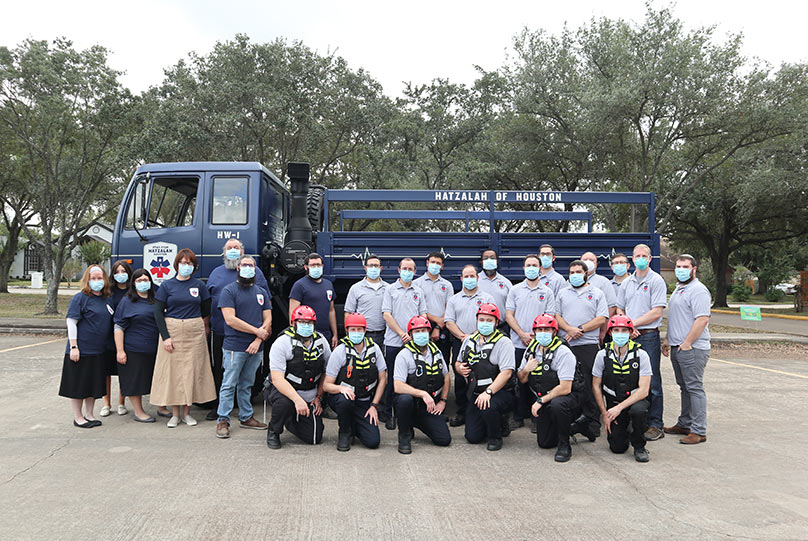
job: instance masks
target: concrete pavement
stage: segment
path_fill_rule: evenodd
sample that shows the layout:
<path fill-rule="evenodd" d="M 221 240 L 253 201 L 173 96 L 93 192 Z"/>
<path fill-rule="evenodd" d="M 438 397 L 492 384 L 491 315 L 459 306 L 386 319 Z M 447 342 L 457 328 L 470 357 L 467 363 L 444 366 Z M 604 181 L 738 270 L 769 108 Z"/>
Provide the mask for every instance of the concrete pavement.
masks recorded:
<path fill-rule="evenodd" d="M 527 427 L 514 432 L 500 453 L 464 443 L 461 428 L 452 429 L 453 443 L 449 448 L 434 448 L 417 432 L 412 456 L 402 456 L 395 451 L 395 434 L 382 429 L 382 448 L 368 451 L 357 444 L 349 453 L 336 452 L 336 421 L 326 421 L 325 444 L 313 447 L 298 444 L 285 432 L 281 451 L 268 450 L 264 433 L 233 428 L 230 440 L 215 439 L 213 422 L 204 422 L 202 410 L 192 410 L 200 425 L 167 430 L 164 418 L 152 426 L 134 423 L 130 415 L 106 417 L 102 427 L 84 431 L 73 427 L 67 400 L 57 396 L 64 342 L 39 343 L 55 338 L 0 336 L 0 406 L 6 429 L 0 437 L 0 494 L 8 516 L 0 525 L 1 539 L 290 539 L 410 539 L 427 537 L 476 539 L 579 538 L 620 539 L 645 537 L 710 539 L 720 537 L 803 539 L 808 528 L 808 434 L 807 425 L 808 349 L 793 345 L 779 353 L 763 347 L 715 351 L 705 376 L 710 408 L 708 443 L 683 447 L 671 436 L 649 444 L 651 463 L 637 464 L 631 455 L 610 454 L 605 439 L 574 444 L 571 463 L 554 464 L 551 450 L 539 450 Z M 668 360 L 663 358 L 667 424 L 675 422 L 679 398 Z"/>

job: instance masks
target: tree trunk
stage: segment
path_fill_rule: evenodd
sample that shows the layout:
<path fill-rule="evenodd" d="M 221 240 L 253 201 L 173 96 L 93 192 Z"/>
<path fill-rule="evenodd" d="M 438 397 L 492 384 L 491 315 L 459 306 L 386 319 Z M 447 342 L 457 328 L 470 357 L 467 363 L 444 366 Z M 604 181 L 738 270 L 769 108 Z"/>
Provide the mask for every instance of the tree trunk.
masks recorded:
<path fill-rule="evenodd" d="M 8 293 L 8 285 L 9 273 L 17 252 L 19 244 L 19 238 L 22 228 L 15 217 L 8 229 L 8 238 L 3 250 L 0 254 L 0 293 Z"/>
<path fill-rule="evenodd" d="M 60 281 L 61 272 L 63 265 L 65 247 L 63 238 L 60 238 L 54 249 L 53 242 L 48 237 L 44 241 L 44 254 L 45 264 L 43 269 L 47 280 L 47 292 L 45 304 L 44 315 L 58 314 L 58 289 Z"/>
<path fill-rule="evenodd" d="M 715 276 L 716 288 L 713 307 L 727 307 L 727 285 L 726 273 L 728 266 L 727 258 L 717 258 L 711 262 Z"/>

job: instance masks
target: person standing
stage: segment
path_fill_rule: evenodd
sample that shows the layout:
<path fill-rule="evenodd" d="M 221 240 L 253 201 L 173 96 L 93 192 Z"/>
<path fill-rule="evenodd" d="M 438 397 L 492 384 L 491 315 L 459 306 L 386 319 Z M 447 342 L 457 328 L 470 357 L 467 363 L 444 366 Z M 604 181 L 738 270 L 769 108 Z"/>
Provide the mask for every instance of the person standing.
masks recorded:
<path fill-rule="evenodd" d="M 86 268 L 79 285 L 81 291 L 72 297 L 66 317 L 68 336 L 63 362 L 59 395 L 70 399 L 74 417 L 73 425 L 80 428 L 90 428 L 101 426 L 102 422 L 96 419 L 93 412 L 95 400 L 101 398 L 106 391 L 105 376 L 105 364 L 108 344 L 112 341 L 112 320 L 114 313 L 110 299 L 110 291 L 106 273 L 100 266 L 94 265 Z"/>
<path fill-rule="evenodd" d="M 372 339 L 378 347 L 384 348 L 384 339 L 386 324 L 382 312 L 382 304 L 387 283 L 381 279 L 382 264 L 380 258 L 375 255 L 370 255 L 365 259 L 364 268 L 366 277 L 351 286 L 348 293 L 344 307 L 346 316 L 353 313 L 360 313 L 366 318 L 367 328 L 365 333 L 368 338 Z"/>
<path fill-rule="evenodd" d="M 366 448 L 376 449 L 380 444 L 378 409 L 387 382 L 386 365 L 382 351 L 366 333 L 367 321 L 362 314 L 354 313 L 345 315 L 344 323 L 347 334 L 333 351 L 328 361 L 323 389 L 329 396 L 332 409 L 337 413 L 339 425 L 337 451 L 349 451 L 355 435 Z"/>
<path fill-rule="evenodd" d="M 645 434 L 646 440 L 652 441 L 664 438 L 663 425 L 663 391 L 660 368 L 661 344 L 659 328 L 662 322 L 663 312 L 667 303 L 667 286 L 663 278 L 650 267 L 651 251 L 646 244 L 638 244 L 633 251 L 633 262 L 636 270 L 621 283 L 618 292 L 618 313 L 626 315 L 633 321 L 634 327 L 631 339 L 640 345 L 649 356 L 652 369 L 652 375 L 650 391 L 649 427 Z"/>
<path fill-rule="evenodd" d="M 408 323 L 407 329 L 412 338 L 398 354 L 394 379 L 395 393 L 394 405 L 399 419 L 398 450 L 401 454 L 411 454 L 411 443 L 415 426 L 424 433 L 437 446 L 448 446 L 451 442 L 451 435 L 447 426 L 444 414 L 449 390 L 449 372 L 440 350 L 430 339 L 430 324 L 428 319 L 422 316 L 414 316 Z"/>
<path fill-rule="evenodd" d="M 317 316 L 317 332 L 326 338 L 332 350 L 338 343 L 336 314 L 334 305 L 335 297 L 335 290 L 331 281 L 323 277 L 323 257 L 317 253 L 311 253 L 306 257 L 304 267 L 307 275 L 294 282 L 289 297 L 289 314 L 293 313 L 298 306 L 305 305 L 313 309 Z"/>
<path fill-rule="evenodd" d="M 272 386 L 269 397 L 272 410 L 267 436 L 267 446 L 271 449 L 281 449 L 280 436 L 285 428 L 305 444 L 318 444 L 322 442 L 323 424 L 322 418 L 323 374 L 331 353 L 329 341 L 315 330 L 317 316 L 313 308 L 301 304 L 291 314 L 291 326 L 282 332 L 274 341 L 270 350 L 270 375 Z"/>
<path fill-rule="evenodd" d="M 439 347 L 444 359 L 448 364 L 451 353 L 451 334 L 446 329 L 444 318 L 447 302 L 455 294 L 451 282 L 440 276 L 444 265 L 444 255 L 440 252 L 432 252 L 427 257 L 427 272 L 419 278 L 415 279 L 413 283 L 421 288 L 425 295 L 427 307 L 427 317 L 432 324 L 431 341 Z"/>
<path fill-rule="evenodd" d="M 478 271 L 474 265 L 467 265 L 461 270 L 462 289 L 448 300 L 445 316 L 446 326 L 452 336 L 452 351 L 453 367 L 459 358 L 459 354 L 462 343 L 477 330 L 477 312 L 481 305 L 488 303 L 495 304 L 494 297 L 479 289 Z M 468 402 L 466 378 L 455 369 L 454 383 L 456 406 L 456 415 L 449 421 L 452 427 L 461 426 L 465 423 L 465 419 Z"/>
<path fill-rule="evenodd" d="M 193 251 L 186 248 L 178 252 L 174 262 L 176 276 L 163 282 L 155 295 L 155 320 L 162 339 L 162 347 L 158 348 L 150 398 L 153 404 L 172 407 L 173 414 L 167 424 L 167 428 L 176 428 L 181 421 L 193 427 L 198 423 L 190 414 L 190 404 L 210 402 L 216 397 L 207 344 L 207 336 L 210 312 L 210 298 L 208 290 L 202 281 L 192 276 L 198 268 L 198 260 Z"/>
<path fill-rule="evenodd" d="M 506 320 L 510 328 L 510 336 L 515 348 L 515 359 L 518 366 L 521 362 L 527 347 L 534 338 L 531 327 L 536 317 L 541 314 L 547 313 L 551 314 L 555 313 L 555 296 L 549 288 L 540 283 L 540 260 L 537 254 L 529 254 L 524 258 L 523 269 L 525 280 L 512 287 L 506 300 Z M 510 428 L 514 429 L 524 426 L 524 419 L 529 413 L 529 395 L 526 383 L 520 381 L 516 397 L 517 401 Z"/>
<path fill-rule="evenodd" d="M 156 419 L 145 412 L 142 402 L 142 395 L 150 395 L 156 357 L 160 339 L 154 315 L 155 289 L 150 273 L 144 269 L 138 269 L 132 273 L 128 295 L 119 303 L 114 316 L 114 334 L 120 386 L 122 395 L 128 397 L 134 409 L 133 419 L 138 422 L 147 423 L 154 423 Z"/>
<path fill-rule="evenodd" d="M 224 371 L 218 407 L 218 421 L 215 435 L 219 438 L 228 438 L 230 434 L 230 416 L 232 412 L 235 398 L 238 403 L 240 426 L 247 429 L 265 430 L 268 426 L 252 417 L 254 412 L 251 400 L 251 390 L 256 378 L 256 373 L 261 362 L 264 343 L 270 337 L 272 325 L 272 309 L 269 292 L 264 288 L 256 284 L 256 263 L 252 257 L 242 256 L 238 261 L 237 271 L 238 275 L 237 281 L 226 286 L 221 292 L 219 299 L 219 307 L 225 322 L 225 337 L 223 343 L 223 363 Z"/>
<path fill-rule="evenodd" d="M 118 305 L 126 296 L 130 286 L 130 280 L 133 273 L 130 264 L 124 260 L 116 260 L 110 268 L 109 287 L 111 294 L 110 299 L 113 309 L 117 311 Z M 111 376 L 118 376 L 119 371 L 116 357 L 115 344 L 110 344 L 111 349 L 107 353 L 106 364 L 106 383 L 107 391 L 103 398 L 104 404 L 99 412 L 100 416 L 105 417 L 111 414 Z M 125 395 L 122 393 L 119 378 L 119 393 L 117 411 L 118 415 L 125 415 L 129 412 L 125 406 Z"/>
<path fill-rule="evenodd" d="M 597 274 L 597 268 L 598 262 L 597 257 L 593 252 L 589 251 L 584 253 L 579 259 L 585 263 L 587 268 L 586 277 L 587 281 L 593 286 L 599 289 L 604 293 L 609 311 L 610 317 L 616 313 L 617 307 L 617 302 L 616 295 L 614 288 L 609 279 Z M 603 326 L 603 335 L 606 331 L 606 325 Z"/>
<path fill-rule="evenodd" d="M 237 282 L 238 276 L 237 268 L 239 260 L 244 254 L 243 244 L 238 238 L 230 238 L 225 242 L 222 252 L 223 263 L 215 268 L 210 274 L 206 283 L 211 299 L 211 310 L 210 323 L 211 331 L 209 344 L 212 363 L 212 370 L 217 397 L 211 404 L 205 405 L 211 407 L 206 416 L 206 420 L 212 421 L 218 419 L 218 397 L 222 384 L 223 372 L 223 344 L 225 336 L 225 324 L 219 304 L 219 297 L 222 291 L 227 285 Z M 266 279 L 260 267 L 256 266 L 255 284 L 269 291 Z M 271 301 L 270 297 L 266 298 Z"/>
<path fill-rule="evenodd" d="M 666 356 L 670 355 L 681 397 L 681 413 L 675 425 L 664 428 L 665 433 L 685 435 L 679 441 L 684 444 L 698 444 L 706 441 L 707 419 L 707 401 L 704 386 L 704 373 L 711 349 L 709 326 L 711 299 L 710 293 L 706 286 L 696 278 L 697 265 L 694 257 L 688 254 L 682 254 L 677 258 L 675 270 L 677 286 L 670 299 L 668 314 L 668 331 L 662 346 L 662 350 Z"/>
<path fill-rule="evenodd" d="M 554 292 L 556 299 L 558 298 L 560 289 L 567 287 L 567 283 L 563 276 L 554 269 L 554 262 L 556 258 L 554 248 L 549 244 L 542 244 L 539 249 L 539 254 L 541 265 L 541 271 L 540 282 Z"/>
<path fill-rule="evenodd" d="M 482 252 L 481 257 L 482 270 L 478 276 L 478 285 L 482 291 L 492 296 L 500 314 L 505 313 L 507 298 L 509 292 L 512 286 L 512 282 L 497 271 L 498 265 L 498 255 L 496 251 L 492 249 L 487 249 Z M 498 323 L 505 331 L 506 322 L 503 320 Z"/>
<path fill-rule="evenodd" d="M 410 341 L 411 337 L 405 329 L 409 320 L 416 315 L 427 315 L 427 306 L 423 290 L 412 282 L 416 272 L 415 262 L 410 258 L 405 258 L 400 261 L 398 269 L 399 273 L 399 278 L 385 289 L 382 307 L 383 316 L 387 326 L 384 342 L 388 380 L 385 392 L 385 399 L 386 429 L 395 431 L 396 425 L 393 406 L 393 375 L 395 371 L 395 361 L 398 354 L 406 343 Z"/>
<path fill-rule="evenodd" d="M 592 442 L 600 435 L 599 411 L 594 402 L 591 382 L 594 359 L 599 349 L 600 329 L 608 318 L 608 308 L 604 293 L 586 280 L 586 264 L 580 260 L 574 260 L 569 267 L 569 286 L 560 290 L 556 304 L 556 320 L 580 366 L 585 382 L 582 399 L 582 417 L 575 421 L 572 428 L 573 433 L 582 433 Z"/>
<path fill-rule="evenodd" d="M 628 277 L 630 267 L 627 256 L 622 253 L 614 253 L 611 257 L 611 267 L 614 275 L 610 281 L 614 290 L 616 299 L 621 285 Z"/>

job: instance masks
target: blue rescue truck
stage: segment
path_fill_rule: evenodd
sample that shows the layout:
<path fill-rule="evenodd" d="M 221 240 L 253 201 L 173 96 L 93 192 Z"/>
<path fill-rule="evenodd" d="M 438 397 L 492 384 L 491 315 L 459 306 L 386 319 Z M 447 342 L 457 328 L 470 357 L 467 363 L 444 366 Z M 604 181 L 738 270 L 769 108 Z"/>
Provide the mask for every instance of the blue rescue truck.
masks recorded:
<path fill-rule="evenodd" d="M 128 186 L 117 217 L 112 246 L 112 258 L 130 260 L 134 268 L 146 267 L 157 283 L 174 276 L 173 261 L 179 249 L 190 248 L 199 257 L 200 269 L 196 275 L 204 280 L 222 261 L 222 248 L 227 239 L 235 237 L 243 243 L 246 253 L 255 257 L 267 278 L 273 298 L 274 320 L 281 328 L 288 323 L 288 295 L 294 281 L 303 276 L 303 258 L 313 250 L 324 256 L 324 276 L 334 282 L 338 317 L 350 286 L 364 277 L 363 260 L 370 253 L 382 257 L 384 280 L 395 281 L 400 258 L 412 257 L 418 265 L 418 276 L 424 273 L 427 253 L 441 250 L 446 258 L 442 275 L 460 289 L 460 270 L 468 262 L 479 266 L 482 249 L 493 248 L 499 253 L 499 272 L 515 282 L 523 280 L 522 261 L 525 254 L 537 252 L 540 245 L 548 242 L 556 249 L 556 269 L 566 276 L 567 265 L 586 251 L 593 251 L 601 261 L 597 271 L 610 277 L 609 258 L 614 251 L 630 254 L 637 243 L 651 246 L 653 270 L 659 271 L 659 235 L 654 232 L 654 193 L 622 192 L 497 191 L 493 190 L 334 190 L 309 185 L 309 164 L 288 163 L 289 188 L 259 162 L 185 162 L 148 164 L 139 167 Z M 627 233 L 593 232 L 591 211 L 501 210 L 505 203 L 522 208 L 547 208 L 547 203 L 572 205 L 576 210 L 616 204 L 646 206 L 648 214 L 648 231 Z M 515 233 L 497 232 L 497 222 L 517 220 L 564 220 L 586 222 L 586 232 Z M 446 221 L 463 224 L 462 231 L 442 231 L 435 224 L 427 231 L 378 231 L 387 222 L 408 220 L 440 224 Z M 434 207 L 430 210 L 376 210 L 367 208 L 371 202 L 395 202 Z M 357 220 L 374 221 L 374 230 L 345 230 L 345 224 Z"/>

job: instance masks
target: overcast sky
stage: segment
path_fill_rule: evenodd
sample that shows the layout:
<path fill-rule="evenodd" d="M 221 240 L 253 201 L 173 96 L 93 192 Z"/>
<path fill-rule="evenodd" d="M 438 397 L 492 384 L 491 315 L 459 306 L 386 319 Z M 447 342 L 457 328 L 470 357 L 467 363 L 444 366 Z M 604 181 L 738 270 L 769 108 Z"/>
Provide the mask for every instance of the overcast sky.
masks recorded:
<path fill-rule="evenodd" d="M 499 1 L 488 2 L 439 0 L 398 2 L 347 0 L 247 1 L 181 0 L 173 1 L 141 0 L 135 1 L 83 0 L 78 2 L 29 0 L 4 3 L 0 20 L 0 44 L 12 47 L 27 37 L 50 40 L 61 35 L 70 38 L 79 49 L 97 43 L 111 50 L 110 64 L 125 73 L 122 82 L 136 93 L 162 82 L 163 70 L 191 52 L 208 53 L 216 41 L 231 39 L 236 33 L 244 33 L 258 43 L 281 37 L 300 41 L 322 54 L 336 50 L 354 69 L 363 67 L 382 83 L 388 95 L 400 95 L 404 81 L 423 84 L 438 76 L 466 84 L 475 80 L 475 63 L 490 71 L 502 64 L 513 37 L 524 27 L 558 33 L 566 22 L 573 29 L 594 16 L 642 20 L 645 10 L 643 0 Z M 752 2 L 721 0 L 678 0 L 673 12 L 692 28 L 717 23 L 719 35 L 742 32 L 745 37 L 744 53 L 777 64 L 808 60 L 804 25 L 808 19 L 808 2 L 775 0 Z"/>

